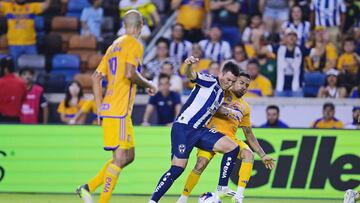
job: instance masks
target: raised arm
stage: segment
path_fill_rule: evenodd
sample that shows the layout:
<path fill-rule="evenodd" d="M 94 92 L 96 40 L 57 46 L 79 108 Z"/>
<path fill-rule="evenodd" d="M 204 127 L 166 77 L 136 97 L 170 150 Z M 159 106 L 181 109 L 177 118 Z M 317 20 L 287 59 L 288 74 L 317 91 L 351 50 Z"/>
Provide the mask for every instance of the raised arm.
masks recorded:
<path fill-rule="evenodd" d="M 192 70 L 192 65 L 198 62 L 199 60 L 200 59 L 193 57 L 195 56 L 191 56 L 187 58 L 184 62 L 186 65 L 185 70 L 185 74 L 188 79 L 192 81 L 194 81 L 197 77 L 197 73 Z"/>
<path fill-rule="evenodd" d="M 267 155 L 266 154 L 260 145 L 257 139 L 254 135 L 252 131 L 251 127 L 242 127 L 243 131 L 244 134 L 249 144 L 252 148 L 257 153 L 259 157 L 261 157 L 263 164 L 264 162 L 265 167 L 269 169 L 273 169 L 275 166 L 274 159 Z"/>

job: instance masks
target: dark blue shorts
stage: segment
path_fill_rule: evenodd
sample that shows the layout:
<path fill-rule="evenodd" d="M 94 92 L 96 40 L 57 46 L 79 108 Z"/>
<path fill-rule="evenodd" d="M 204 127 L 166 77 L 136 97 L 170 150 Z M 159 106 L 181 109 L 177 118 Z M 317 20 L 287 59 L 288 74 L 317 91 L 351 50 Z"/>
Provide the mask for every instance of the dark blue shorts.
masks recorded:
<path fill-rule="evenodd" d="M 218 140 L 224 136 L 224 135 L 220 133 L 210 129 L 204 127 L 200 127 L 196 129 L 189 125 L 175 122 L 172 127 L 171 134 L 172 154 L 172 158 L 174 155 L 178 158 L 184 159 L 188 159 L 193 148 L 196 147 L 208 151 L 212 151 L 215 144 Z"/>

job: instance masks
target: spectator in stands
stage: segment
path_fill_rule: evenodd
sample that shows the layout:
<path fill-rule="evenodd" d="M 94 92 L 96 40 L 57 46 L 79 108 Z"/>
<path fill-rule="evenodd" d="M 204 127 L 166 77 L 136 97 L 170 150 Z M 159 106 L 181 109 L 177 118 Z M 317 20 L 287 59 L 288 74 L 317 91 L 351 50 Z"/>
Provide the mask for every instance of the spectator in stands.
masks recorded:
<path fill-rule="evenodd" d="M 119 3 L 120 17 L 123 18 L 126 12 L 132 9 L 138 10 L 142 15 L 144 18 L 146 23 L 152 30 L 160 25 L 160 17 L 157 11 L 157 9 L 155 5 L 150 1 L 152 0 L 121 0 Z"/>
<path fill-rule="evenodd" d="M 194 72 L 206 72 L 208 69 L 212 61 L 209 59 L 203 57 L 203 53 L 201 48 L 199 44 L 198 43 L 194 43 L 192 47 L 192 55 L 195 57 L 200 59 L 198 63 L 192 65 L 192 68 Z M 194 84 L 189 81 L 185 75 L 186 65 L 187 64 L 183 63 L 180 68 L 179 72 L 181 77 L 185 80 L 183 80 L 184 87 L 191 89 L 194 87 Z"/>
<path fill-rule="evenodd" d="M 330 129 L 339 128 L 343 128 L 343 123 L 339 120 L 334 117 L 335 113 L 335 107 L 333 103 L 325 103 L 323 106 L 323 117 L 313 122 L 311 126 L 313 128 L 321 128 Z"/>
<path fill-rule="evenodd" d="M 310 22 L 304 20 L 303 17 L 302 11 L 300 6 L 296 5 L 291 8 L 291 10 L 290 19 L 282 24 L 282 34 L 284 34 L 286 29 L 289 28 L 296 30 L 297 36 L 297 45 L 301 47 L 302 46 L 303 46 L 309 37 L 310 35 L 310 31 L 311 27 Z"/>
<path fill-rule="evenodd" d="M 158 76 L 159 75 L 162 64 L 166 61 L 168 61 L 172 63 L 174 67 L 174 72 L 178 71 L 179 65 L 176 61 L 176 59 L 169 56 L 169 41 L 165 38 L 159 38 L 156 43 L 156 57 L 146 64 L 146 68 L 144 74 L 146 78 L 151 79 Z"/>
<path fill-rule="evenodd" d="M 326 73 L 326 82 L 324 86 L 319 89 L 317 97 L 322 98 L 345 98 L 347 93 L 345 88 L 344 87 L 340 87 L 339 84 L 338 78 L 339 72 L 333 68 Z"/>
<path fill-rule="evenodd" d="M 249 18 L 248 26 L 245 29 L 242 35 L 242 42 L 245 43 L 251 43 L 251 41 L 252 37 L 257 38 L 261 38 L 259 37 L 264 36 L 265 38 L 269 36 L 269 34 L 267 30 L 265 25 L 262 20 L 262 15 L 259 13 L 257 13 L 253 15 Z"/>
<path fill-rule="evenodd" d="M 263 12 L 264 21 L 266 25 L 267 29 L 270 33 L 279 33 L 280 31 L 281 25 L 282 25 L 284 21 L 288 20 L 289 14 L 289 7 L 293 6 L 294 1 L 292 0 L 259 0 L 259 9 L 262 14 Z"/>
<path fill-rule="evenodd" d="M 82 27 L 81 31 L 81 35 L 86 36 L 90 35 L 95 36 L 98 41 L 102 41 L 101 34 L 101 27 L 103 19 L 103 8 L 101 8 L 101 6 L 102 0 L 90 0 L 92 5 L 91 7 L 84 8 L 82 11 L 80 21 L 81 19 L 81 27 Z"/>
<path fill-rule="evenodd" d="M 211 64 L 209 66 L 208 70 L 208 74 L 213 75 L 217 77 L 218 76 L 220 72 L 220 68 L 221 68 L 219 63 L 215 62 L 211 62 Z"/>
<path fill-rule="evenodd" d="M 183 86 L 181 77 L 175 74 L 173 65 L 171 62 L 167 61 L 165 61 L 162 65 L 161 67 L 160 74 L 164 74 L 170 77 L 170 91 L 173 91 L 181 94 L 183 90 Z M 153 83 L 155 84 L 159 84 L 159 76 L 158 76 L 154 78 Z"/>
<path fill-rule="evenodd" d="M 280 110 L 278 106 L 276 105 L 269 105 L 266 109 L 266 116 L 267 122 L 259 127 L 266 128 L 289 128 L 288 125 L 283 122 L 279 119 L 280 115 Z"/>
<path fill-rule="evenodd" d="M 147 24 L 144 24 L 141 29 L 141 32 L 139 38 L 144 45 L 146 45 L 146 44 L 148 40 L 151 36 L 151 31 Z M 117 34 L 117 36 L 121 36 L 125 34 L 125 27 L 123 23 L 121 27 L 118 31 Z"/>
<path fill-rule="evenodd" d="M 345 18 L 346 6 L 342 0 L 337 1 L 327 0 L 312 0 L 310 5 L 311 13 L 310 20 L 313 26 L 321 26 L 327 28 L 329 35 L 329 40 L 336 45 L 342 30 L 343 30 L 345 23 Z"/>
<path fill-rule="evenodd" d="M 36 41 L 35 20 L 35 16 L 45 11 L 51 5 L 51 0 L 46 0 L 42 3 L 29 3 L 25 0 L 15 0 L 14 2 L 10 1 L 8 2 L 0 1 L 0 14 L 3 14 L 7 16 L 7 24 L 8 26 L 7 37 L 9 48 L 9 52 L 13 59 L 16 67 L 17 65 L 17 59 L 23 54 L 37 54 Z"/>
<path fill-rule="evenodd" d="M 65 99 L 61 101 L 58 107 L 57 112 L 60 114 L 60 118 L 63 123 L 72 125 L 75 124 L 82 124 L 84 123 L 86 118 L 82 117 L 77 120 L 73 120 L 73 119 L 77 113 L 82 107 L 83 106 L 85 101 L 83 98 L 83 91 L 81 85 L 76 81 L 72 81 L 67 88 L 65 94 Z"/>
<path fill-rule="evenodd" d="M 232 55 L 231 53 L 231 49 L 230 45 L 227 41 L 221 40 L 222 32 L 218 26 L 213 26 L 210 30 L 209 35 L 209 39 L 201 40 L 199 43 L 202 49 L 205 58 L 208 58 L 219 63 L 227 59 L 230 59 Z"/>
<path fill-rule="evenodd" d="M 192 43 L 184 39 L 184 29 L 183 25 L 177 23 L 172 26 L 171 38 L 170 47 L 170 53 L 169 55 L 177 60 L 178 64 L 181 64 L 187 57 L 191 55 L 191 49 Z"/>
<path fill-rule="evenodd" d="M 352 110 L 352 115 L 353 119 L 352 123 L 347 124 L 344 128 L 347 129 L 360 129 L 360 106 L 354 106 Z"/>
<path fill-rule="evenodd" d="M 150 126 L 149 120 L 152 113 L 156 110 L 157 112 L 157 116 L 158 120 L 156 124 L 159 125 L 171 125 L 180 111 L 181 107 L 181 98 L 179 94 L 170 90 L 170 77 L 165 74 L 160 74 L 158 84 L 159 89 L 158 93 L 151 97 L 150 98 L 146 108 L 142 124 L 144 126 Z"/>
<path fill-rule="evenodd" d="M 358 86 L 353 88 L 349 96 L 351 97 L 349 98 L 360 98 L 360 84 L 359 82 Z"/>
<path fill-rule="evenodd" d="M 176 22 L 183 25 L 185 30 L 184 36 L 186 40 L 193 42 L 198 42 L 204 38 L 204 34 L 209 32 L 212 21 L 210 9 L 210 0 L 171 0 L 171 8 L 178 11 Z M 204 32 L 203 31 L 204 28 Z"/>
<path fill-rule="evenodd" d="M 236 63 L 243 72 L 244 70 L 245 72 L 248 61 L 248 58 L 246 52 L 245 53 L 245 48 L 243 44 L 236 44 L 233 49 L 233 58 Z"/>
<path fill-rule="evenodd" d="M 275 96 L 298 97 L 302 97 L 302 92 L 300 88 L 301 67 L 303 59 L 301 49 L 296 45 L 297 41 L 297 31 L 291 28 L 287 28 L 285 32 L 285 44 L 278 46 L 268 46 L 270 52 L 276 55 L 277 63 L 277 72 L 276 89 Z"/>
<path fill-rule="evenodd" d="M 359 80 L 360 74 L 359 67 L 360 61 L 360 57 L 355 51 L 356 41 L 355 39 L 351 37 L 346 37 L 343 44 L 343 49 L 344 53 L 339 57 L 338 61 L 337 68 L 340 72 L 340 78 L 344 83 L 344 85 L 348 91 L 349 91 L 360 82 L 360 78 Z"/>
<path fill-rule="evenodd" d="M 47 100 L 44 95 L 44 88 L 39 85 L 33 83 L 34 79 L 34 71 L 29 68 L 25 68 L 20 70 L 19 74 L 22 80 L 25 82 L 27 90 L 27 94 L 25 99 L 22 104 L 21 114 L 20 119 L 21 123 L 30 124 L 36 124 L 42 122 L 44 124 L 48 123 L 48 117 L 49 111 L 48 104 Z"/>
<path fill-rule="evenodd" d="M 349 32 L 351 29 L 351 28 L 359 25 L 360 15 L 360 8 L 357 1 L 353 0 L 344 0 L 345 6 L 346 4 L 346 9 L 345 18 L 346 20 L 342 31 L 345 33 Z"/>
<path fill-rule="evenodd" d="M 254 60 L 250 60 L 247 66 L 247 71 L 250 75 L 252 79 L 251 83 L 250 83 L 248 91 L 245 97 L 257 97 L 268 96 L 272 96 L 273 92 L 271 83 L 267 78 L 260 74 L 260 66 L 257 60 L 253 59 Z"/>
<path fill-rule="evenodd" d="M 240 34 L 238 24 L 238 19 L 240 8 L 240 4 L 241 0 L 229 0 L 225 1 L 221 0 L 211 0 L 212 19 L 212 23 L 218 25 L 222 31 L 223 32 L 222 39 L 229 42 L 232 46 L 239 42 L 240 40 Z"/>
<path fill-rule="evenodd" d="M 258 53 L 257 56 L 260 67 L 260 73 L 270 80 L 273 87 L 277 86 L 276 85 L 276 78 L 277 72 L 276 61 L 273 57 L 269 57 L 267 56 L 269 55 L 265 54 Z"/>
<path fill-rule="evenodd" d="M 0 122 L 11 123 L 19 123 L 20 121 L 21 110 L 21 106 L 26 96 L 26 87 L 24 82 L 19 78 L 17 76 L 14 72 L 14 66 L 13 59 L 9 56 L 0 59 Z"/>

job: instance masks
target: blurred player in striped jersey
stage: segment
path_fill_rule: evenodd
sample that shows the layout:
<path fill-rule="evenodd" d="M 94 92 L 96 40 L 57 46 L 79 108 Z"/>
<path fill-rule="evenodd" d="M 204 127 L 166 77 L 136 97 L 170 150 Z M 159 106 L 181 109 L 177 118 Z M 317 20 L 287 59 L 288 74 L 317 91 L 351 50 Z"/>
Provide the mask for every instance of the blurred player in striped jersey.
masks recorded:
<path fill-rule="evenodd" d="M 217 113 L 211 120 L 207 126 L 207 127 L 215 130 L 229 137 L 239 145 L 240 151 L 238 158 L 242 159 L 241 167 L 239 171 L 238 189 L 236 193 L 230 190 L 226 194 L 217 192 L 217 195 L 221 197 L 225 195 L 228 196 L 234 196 L 233 200 L 237 203 L 242 203 L 244 190 L 250 178 L 253 166 L 254 156 L 252 151 L 246 143 L 236 138 L 236 134 L 238 127 L 242 128 L 246 138 L 250 145 L 261 158 L 267 169 L 273 169 L 275 165 L 274 160 L 263 151 L 252 131 L 250 120 L 250 109 L 249 105 L 242 97 L 247 91 L 250 81 L 250 75 L 242 71 L 236 82 L 230 90 L 225 92 L 224 105 L 235 110 L 240 112 L 241 117 L 225 116 Z M 189 195 L 199 180 L 201 174 L 216 153 L 199 149 L 197 155 L 197 162 L 193 170 L 189 175 L 184 188 L 183 193 L 177 202 L 178 203 L 186 203 Z"/>
<path fill-rule="evenodd" d="M 344 198 L 344 202 L 342 203 L 354 203 L 358 202 L 359 199 L 360 201 L 360 191 L 359 191 L 348 189 L 345 193 Z M 359 119 L 360 121 L 360 116 Z"/>

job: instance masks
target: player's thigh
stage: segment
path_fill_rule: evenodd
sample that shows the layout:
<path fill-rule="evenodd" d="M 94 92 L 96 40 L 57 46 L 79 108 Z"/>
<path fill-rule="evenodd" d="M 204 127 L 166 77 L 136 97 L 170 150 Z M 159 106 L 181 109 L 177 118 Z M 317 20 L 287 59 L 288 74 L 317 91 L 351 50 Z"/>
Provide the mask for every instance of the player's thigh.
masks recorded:
<path fill-rule="evenodd" d="M 197 143 L 196 145 L 197 147 L 206 151 L 212 151 L 216 152 L 225 153 L 230 151 L 236 148 L 237 144 L 228 137 L 220 133 L 213 129 L 202 128 L 198 130 L 202 131 L 201 132 L 201 138 Z"/>
<path fill-rule="evenodd" d="M 178 123 L 174 123 L 172 127 L 171 134 L 171 147 L 172 157 L 175 157 L 179 159 L 188 159 L 191 152 L 200 136 L 201 136 L 197 131 L 197 130 L 187 125 Z"/>
<path fill-rule="evenodd" d="M 253 153 L 251 149 L 244 141 L 240 140 L 234 140 L 239 146 L 240 148 L 239 159 L 253 159 L 254 157 L 253 158 Z"/>
<path fill-rule="evenodd" d="M 216 152 L 225 153 L 229 152 L 236 148 L 238 145 L 237 143 L 227 136 L 223 136 L 215 143 L 213 151 L 214 150 Z"/>
<path fill-rule="evenodd" d="M 121 134 L 124 136 L 120 136 L 120 138 L 119 142 L 120 148 L 127 150 L 134 149 L 135 147 L 135 136 L 132 122 L 131 117 L 127 117 L 122 121 L 125 129 L 122 130 L 124 134 Z"/>

